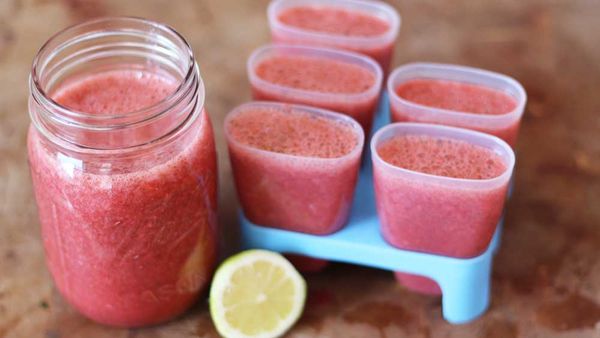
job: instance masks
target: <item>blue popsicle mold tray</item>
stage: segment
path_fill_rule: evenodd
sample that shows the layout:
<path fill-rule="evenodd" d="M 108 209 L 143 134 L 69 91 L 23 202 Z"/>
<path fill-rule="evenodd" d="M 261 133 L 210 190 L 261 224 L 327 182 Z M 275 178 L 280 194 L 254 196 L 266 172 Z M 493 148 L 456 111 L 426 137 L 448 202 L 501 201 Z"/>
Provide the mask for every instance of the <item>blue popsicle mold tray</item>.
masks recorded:
<path fill-rule="evenodd" d="M 370 154 L 367 154 L 360 172 L 350 217 L 347 225 L 338 232 L 325 236 L 320 236 L 265 227 L 253 224 L 240 214 L 243 247 L 248 248 L 260 248 L 285 253 L 293 253 L 330 260 L 426 276 L 436 281 L 442 290 L 442 308 L 444 318 L 449 322 L 455 324 L 465 323 L 475 319 L 484 313 L 490 302 L 490 278 L 493 256 L 499 245 L 501 232 L 501 221 L 487 250 L 479 256 L 467 259 L 462 259 L 399 249 L 388 244 L 380 234 L 380 227 L 375 205 Z M 380 101 L 380 106 L 375 119 L 374 130 L 390 122 L 387 99 L 385 94 Z"/>

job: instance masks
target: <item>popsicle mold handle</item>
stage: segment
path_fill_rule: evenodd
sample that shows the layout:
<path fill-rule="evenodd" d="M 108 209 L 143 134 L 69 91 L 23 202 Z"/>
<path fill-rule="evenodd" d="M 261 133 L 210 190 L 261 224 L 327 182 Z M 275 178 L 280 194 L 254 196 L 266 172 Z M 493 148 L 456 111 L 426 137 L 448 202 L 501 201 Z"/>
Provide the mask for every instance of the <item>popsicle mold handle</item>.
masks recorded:
<path fill-rule="evenodd" d="M 500 224 L 487 250 L 480 256 L 467 259 L 462 259 L 397 249 L 386 243 L 379 233 L 379 226 L 375 216 L 363 218 L 355 214 L 351 217 L 351 221 L 344 229 L 327 236 L 319 236 L 264 227 L 253 224 L 240 214 L 243 243 L 245 248 L 260 248 L 279 252 L 300 254 L 318 258 L 426 276 L 436 281 L 442 289 L 442 298 L 443 316 L 449 322 L 455 324 L 466 323 L 480 316 L 487 309 L 489 302 L 490 276 L 493 255 L 496 250 L 500 234 Z"/>
<path fill-rule="evenodd" d="M 460 324 L 468 322 L 478 317 L 483 314 L 489 305 L 490 297 L 490 278 L 492 262 L 492 255 L 486 255 L 481 259 L 475 262 L 467 269 L 459 269 L 448 271 L 445 265 L 441 270 L 441 272 L 436 280 L 442 289 L 442 305 L 443 317 L 449 322 L 453 324 Z"/>

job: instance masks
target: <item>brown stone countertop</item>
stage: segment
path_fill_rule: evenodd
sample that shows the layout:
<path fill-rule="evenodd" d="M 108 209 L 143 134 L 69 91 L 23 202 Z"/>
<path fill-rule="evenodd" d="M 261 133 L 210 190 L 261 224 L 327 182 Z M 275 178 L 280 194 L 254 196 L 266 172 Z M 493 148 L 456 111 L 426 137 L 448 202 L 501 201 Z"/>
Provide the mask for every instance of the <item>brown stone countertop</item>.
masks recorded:
<path fill-rule="evenodd" d="M 287 337 L 427 337 L 436 338 L 495 337 L 600 338 L 600 93 L 600 2 L 596 0 L 541 0 L 471 1 L 399 0 L 392 3 L 404 17 L 393 66 L 417 60 L 465 64 L 506 73 L 523 82 L 530 100 L 522 125 L 517 151 L 516 190 L 508 206 L 503 242 L 493 270 L 492 306 L 482 318 L 466 325 L 453 326 L 442 320 L 440 299 L 410 293 L 398 286 L 389 272 L 335 263 L 322 273 L 307 277 L 310 290 L 306 313 Z M 266 13 L 267 0 L 157 0 L 135 1 L 113 0 L 0 0 L 0 227 L 0 337 L 12 338 L 177 337 L 216 337 L 204 299 L 181 318 L 164 325 L 145 329 L 121 330 L 100 326 L 75 313 L 58 294 L 45 267 L 37 217 L 27 166 L 25 138 L 29 119 L 27 112 L 27 78 L 34 53 L 51 34 L 68 25 L 98 15 L 137 15 L 171 24 L 192 43 L 207 87 L 207 105 L 216 128 L 221 172 L 221 224 L 229 229 L 235 228 L 235 201 L 221 125 L 228 110 L 250 98 L 244 62 L 252 49 L 269 41 Z"/>

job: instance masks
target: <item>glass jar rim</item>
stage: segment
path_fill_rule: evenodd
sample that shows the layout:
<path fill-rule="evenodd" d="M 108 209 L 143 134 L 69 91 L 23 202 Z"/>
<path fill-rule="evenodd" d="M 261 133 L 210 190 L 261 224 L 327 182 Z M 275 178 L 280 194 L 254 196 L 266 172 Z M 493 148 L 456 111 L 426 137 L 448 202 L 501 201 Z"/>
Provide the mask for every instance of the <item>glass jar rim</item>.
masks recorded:
<path fill-rule="evenodd" d="M 178 138 L 204 112 L 205 88 L 190 45 L 176 30 L 165 24 L 141 18 L 117 16 L 97 18 L 65 28 L 52 36 L 40 49 L 35 57 L 29 81 L 30 92 L 29 111 L 33 127 L 47 140 L 65 150 L 80 153 L 112 154 L 152 148 Z M 83 69 L 83 74 L 106 68 L 118 70 L 129 63 L 133 70 L 156 67 L 159 72 L 165 71 L 174 75 L 174 91 L 152 104 L 123 113 L 113 114 L 92 114 L 75 110 L 60 104 L 51 98 L 53 87 L 78 76 L 79 69 Z M 150 125 L 160 126 L 155 133 L 137 141 L 118 146 L 109 144 L 112 135 L 122 135 L 130 130 L 135 132 Z M 107 138 L 81 142 L 84 138 L 77 138 L 83 133 L 108 134 Z M 165 124 L 161 121 L 169 121 L 170 116 L 176 118 Z M 133 62 L 127 61 L 133 57 Z"/>
<path fill-rule="evenodd" d="M 106 128 L 120 128 L 130 125 L 148 121 L 164 114 L 182 98 L 181 92 L 193 78 L 195 74 L 195 60 L 191 46 L 182 35 L 169 25 L 138 17 L 128 16 L 108 16 L 85 21 L 65 28 L 52 35 L 41 47 L 34 58 L 30 78 L 30 90 L 35 101 L 43 107 L 47 107 L 57 112 L 66 119 L 68 123 L 77 125 L 84 128 L 95 130 Z M 157 102 L 145 107 L 121 114 L 111 115 L 92 114 L 74 110 L 57 102 L 49 96 L 41 83 L 39 66 L 41 66 L 43 57 L 50 57 L 56 53 L 51 50 L 64 48 L 75 39 L 87 35 L 92 36 L 96 33 L 101 32 L 106 33 L 106 31 L 89 31 L 82 35 L 77 35 L 60 43 L 60 39 L 76 31 L 104 23 L 134 23 L 147 25 L 173 35 L 184 48 L 186 54 L 187 62 L 185 74 L 179 82 L 175 90 L 171 93 Z M 72 118 L 94 121 L 106 121 L 128 119 L 132 121 L 122 124 L 105 127 L 98 127 L 93 124 L 78 122 Z M 202 107 L 204 103 L 204 92 L 200 98 Z M 152 114 L 148 114 L 152 110 L 157 110 Z M 48 56 L 44 54 L 49 52 Z"/>

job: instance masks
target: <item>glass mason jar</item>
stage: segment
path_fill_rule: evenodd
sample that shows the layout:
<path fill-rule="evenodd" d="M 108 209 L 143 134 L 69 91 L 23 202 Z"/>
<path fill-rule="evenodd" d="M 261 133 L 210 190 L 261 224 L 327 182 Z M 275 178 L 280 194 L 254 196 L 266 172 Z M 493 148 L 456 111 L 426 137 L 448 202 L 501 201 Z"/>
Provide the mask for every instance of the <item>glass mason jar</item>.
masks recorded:
<path fill-rule="evenodd" d="M 217 226 L 216 211 L 217 179 L 216 156 L 212 127 L 204 108 L 205 90 L 191 48 L 181 35 L 168 26 L 137 18 L 101 18 L 68 28 L 52 37 L 38 52 L 31 71 L 29 110 L 31 121 L 28 138 L 28 155 L 48 267 L 60 292 L 78 310 L 92 319 L 108 325 L 131 327 L 155 324 L 179 315 L 191 305 L 210 279 L 217 253 Z M 70 108 L 60 100 L 85 102 L 94 112 Z M 149 96 L 164 91 L 167 82 L 171 90 L 160 97 Z M 151 104 L 141 105 L 143 100 L 154 99 Z"/>

